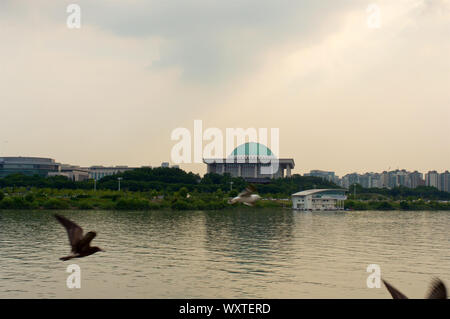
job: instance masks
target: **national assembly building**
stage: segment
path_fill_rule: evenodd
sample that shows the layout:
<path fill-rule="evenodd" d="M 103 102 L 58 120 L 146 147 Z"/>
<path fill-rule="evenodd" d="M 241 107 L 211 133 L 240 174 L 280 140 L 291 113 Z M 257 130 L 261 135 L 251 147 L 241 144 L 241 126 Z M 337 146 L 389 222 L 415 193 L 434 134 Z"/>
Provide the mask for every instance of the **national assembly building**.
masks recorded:
<path fill-rule="evenodd" d="M 287 177 L 291 177 L 291 170 L 296 166 L 293 159 L 278 159 L 269 148 L 262 144 L 253 142 L 249 142 L 236 147 L 230 155 L 224 159 L 202 159 L 207 166 L 207 173 L 212 173 L 223 174 L 228 173 L 233 177 L 241 177 L 250 182 L 257 183 L 265 183 L 270 181 L 270 179 Z M 274 169 L 269 168 L 272 166 Z"/>

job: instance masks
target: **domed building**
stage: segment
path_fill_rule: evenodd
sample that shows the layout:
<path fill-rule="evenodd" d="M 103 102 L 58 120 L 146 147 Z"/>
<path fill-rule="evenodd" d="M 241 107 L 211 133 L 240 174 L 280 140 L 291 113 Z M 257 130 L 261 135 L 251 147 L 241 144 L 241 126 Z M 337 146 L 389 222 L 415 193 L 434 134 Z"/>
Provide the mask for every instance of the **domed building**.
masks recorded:
<path fill-rule="evenodd" d="M 273 178 L 291 177 L 291 171 L 295 166 L 294 159 L 279 159 L 269 148 L 262 144 L 254 142 L 249 142 L 236 147 L 226 159 L 202 159 L 207 166 L 207 173 L 212 173 L 223 174 L 228 173 L 234 177 L 241 177 L 250 182 L 257 183 L 262 183 L 267 182 Z"/>

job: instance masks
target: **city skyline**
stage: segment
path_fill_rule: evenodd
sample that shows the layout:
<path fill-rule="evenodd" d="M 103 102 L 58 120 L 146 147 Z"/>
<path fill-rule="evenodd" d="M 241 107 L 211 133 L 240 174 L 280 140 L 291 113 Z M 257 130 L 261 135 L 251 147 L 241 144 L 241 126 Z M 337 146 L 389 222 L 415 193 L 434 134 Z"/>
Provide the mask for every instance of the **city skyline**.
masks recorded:
<path fill-rule="evenodd" d="M 0 34 L 4 44 L 0 51 L 1 83 L 0 152 L 1 156 L 50 156 L 64 163 L 85 166 L 91 164 L 141 166 L 168 161 L 174 144 L 170 137 L 173 130 L 179 127 L 192 128 L 193 120 L 202 119 L 206 127 L 215 127 L 223 131 L 229 127 L 280 128 L 280 156 L 296 158 L 294 173 L 301 174 L 317 168 L 330 169 L 341 175 L 350 172 L 382 171 L 398 167 L 425 172 L 430 170 L 445 171 L 450 160 L 449 109 L 450 60 L 441 57 L 450 56 L 447 31 L 450 24 L 450 2 L 445 0 L 376 1 L 381 13 L 380 27 L 372 28 L 368 23 L 370 1 L 328 1 L 326 6 L 315 1 L 289 2 L 245 1 L 239 4 L 224 2 L 209 7 L 206 1 L 140 1 L 133 4 L 107 1 L 77 1 L 81 9 L 81 28 L 72 30 L 66 26 L 68 1 L 55 2 L 50 0 L 0 2 Z M 183 169 L 203 174 L 206 168 L 201 164 L 179 164 Z"/>
<path fill-rule="evenodd" d="M 184 163 L 180 164 L 176 164 L 167 159 L 167 158 L 158 163 L 153 163 L 142 161 L 137 162 L 142 164 L 132 165 L 128 163 L 118 163 L 113 160 L 106 163 L 90 163 L 86 161 L 82 162 L 86 164 L 81 165 L 78 163 L 57 160 L 54 156 L 49 156 L 45 154 L 40 156 L 32 155 L 31 156 L 20 154 L 4 154 L 0 153 L 0 158 L 7 157 L 24 157 L 47 158 L 56 159 L 57 162 L 62 165 L 67 165 L 81 167 L 153 167 L 166 166 L 175 167 L 198 174 L 203 175 L 207 173 L 207 169 L 205 163 L 187 164 Z M 355 170 L 350 169 L 346 171 L 339 171 L 331 169 L 320 169 L 316 167 L 311 168 L 301 167 L 292 168 L 292 174 L 307 175 L 313 171 L 330 172 L 334 173 L 337 177 L 355 174 L 359 174 L 361 175 L 370 173 L 377 174 L 385 172 L 402 171 L 415 172 L 415 171 L 423 173 L 424 175 L 428 172 L 436 171 L 439 173 L 443 173 L 450 170 L 450 168 L 438 169 L 432 168 L 424 170 L 416 169 L 414 168 L 410 169 L 402 167 L 390 167 L 379 171 L 367 169 Z M 188 167 L 195 167 L 198 169 L 194 170 L 188 169 Z"/>
<path fill-rule="evenodd" d="M 328 181 L 332 182 L 345 188 L 349 188 L 351 185 L 358 184 L 365 188 L 391 188 L 400 187 L 415 188 L 422 186 L 434 187 L 441 191 L 450 192 L 450 172 L 447 170 L 440 172 L 433 170 L 423 173 L 416 170 L 412 171 L 408 171 L 404 169 L 398 169 L 380 172 L 365 172 L 361 174 L 355 172 L 346 174 L 340 177 L 335 174 L 335 172 L 331 171 L 313 170 L 308 173 L 304 174 L 304 176 L 312 176 L 319 177 Z"/>
<path fill-rule="evenodd" d="M 399 187 L 416 188 L 420 186 L 430 186 L 442 191 L 450 192 L 450 174 L 449 170 L 442 171 L 432 170 L 423 173 L 417 170 L 409 171 L 405 169 L 385 170 L 381 172 L 365 172 L 361 173 L 355 172 L 347 173 L 341 176 L 337 175 L 336 172 L 316 169 L 303 174 L 292 172 L 292 168 L 283 167 L 279 166 L 280 171 L 274 172 L 268 175 L 260 175 L 260 170 L 250 167 L 252 162 L 243 162 L 242 175 L 241 168 L 237 168 L 239 162 L 232 162 L 230 169 L 221 168 L 217 170 L 210 167 L 212 163 L 205 161 L 204 163 L 207 167 L 207 173 L 214 173 L 221 174 L 228 173 L 235 177 L 242 177 L 249 182 L 258 183 L 263 182 L 263 178 L 279 178 L 290 177 L 295 174 L 302 176 L 310 176 L 319 177 L 347 189 L 352 185 L 358 184 L 365 188 L 392 188 Z M 158 165 L 145 165 L 139 166 L 117 165 L 112 166 L 98 165 L 90 165 L 82 166 L 59 162 L 52 158 L 44 157 L 0 157 L 0 178 L 16 172 L 30 175 L 37 174 L 43 176 L 50 176 L 63 175 L 74 181 L 93 179 L 98 180 L 106 176 L 121 173 L 138 168 L 182 168 L 179 164 L 174 165 L 168 162 L 163 162 Z M 283 163 L 295 166 L 294 159 L 280 159 Z M 238 155 L 237 150 L 243 151 L 246 143 L 234 149 L 233 154 Z M 249 153 L 249 148 L 244 150 Z"/>

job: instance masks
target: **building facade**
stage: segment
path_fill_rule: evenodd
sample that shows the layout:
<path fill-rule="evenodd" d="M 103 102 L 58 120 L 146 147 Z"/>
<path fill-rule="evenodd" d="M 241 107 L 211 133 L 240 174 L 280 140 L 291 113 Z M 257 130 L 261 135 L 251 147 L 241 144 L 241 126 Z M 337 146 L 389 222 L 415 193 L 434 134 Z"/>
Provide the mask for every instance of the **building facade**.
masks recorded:
<path fill-rule="evenodd" d="M 241 145 L 234 149 L 232 153 L 226 159 L 203 159 L 203 161 L 207 166 L 207 173 L 223 174 L 228 173 L 234 177 L 242 177 L 248 181 L 257 183 L 266 181 L 273 178 L 291 177 L 291 171 L 295 166 L 294 159 L 280 159 L 275 156 L 270 149 L 263 145 L 258 143 L 250 142 Z"/>
<path fill-rule="evenodd" d="M 425 185 L 425 181 L 423 178 L 423 174 L 417 171 L 411 172 L 404 170 L 397 170 L 393 171 L 385 171 L 381 173 L 373 173 L 373 172 L 362 174 L 354 173 L 345 175 L 338 183 L 341 187 L 349 188 L 352 184 L 360 184 L 364 188 L 386 188 L 403 187 L 414 188 Z"/>
<path fill-rule="evenodd" d="M 0 157 L 0 178 L 12 174 L 19 173 L 30 176 L 37 175 L 45 177 L 51 172 L 59 172 L 60 164 L 55 162 L 55 160 L 50 158 L 28 157 Z"/>
<path fill-rule="evenodd" d="M 88 168 L 87 169 L 89 173 L 89 177 L 90 179 L 99 180 L 104 177 L 113 175 L 127 171 L 133 170 L 134 168 L 126 166 L 116 166 L 112 167 L 96 166 L 92 166 Z"/>
<path fill-rule="evenodd" d="M 443 191 L 450 192 L 450 173 L 449 171 L 445 171 L 439 175 L 439 190 Z"/>
<path fill-rule="evenodd" d="M 48 176 L 64 176 L 73 181 L 85 181 L 89 179 L 89 173 L 88 169 L 77 166 L 62 164 L 59 171 L 57 172 L 50 172 L 49 171 Z"/>
<path fill-rule="evenodd" d="M 339 183 L 339 177 L 335 175 L 335 172 L 331 171 L 313 170 L 311 170 L 310 173 L 305 173 L 304 176 L 308 176 L 319 177 L 327 181 L 337 184 Z"/>
<path fill-rule="evenodd" d="M 348 198 L 345 194 L 346 190 L 342 189 L 312 189 L 292 194 L 292 199 L 293 209 L 307 211 L 329 211 L 344 210 L 344 201 Z"/>
<path fill-rule="evenodd" d="M 434 187 L 439 189 L 440 184 L 439 177 L 439 173 L 436 171 L 429 171 L 425 176 L 425 185 L 430 187 Z"/>

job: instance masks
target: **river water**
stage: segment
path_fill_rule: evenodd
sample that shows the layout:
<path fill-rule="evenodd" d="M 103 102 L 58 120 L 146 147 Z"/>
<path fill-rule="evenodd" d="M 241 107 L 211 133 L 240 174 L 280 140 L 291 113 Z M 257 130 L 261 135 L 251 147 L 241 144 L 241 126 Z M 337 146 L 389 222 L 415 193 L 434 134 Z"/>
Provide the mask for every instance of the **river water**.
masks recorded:
<path fill-rule="evenodd" d="M 88 257 L 62 262 L 58 258 L 69 254 L 68 239 L 65 230 L 53 217 L 54 211 L 0 211 L 0 298 L 391 298 L 385 288 L 368 288 L 366 281 L 369 274 L 366 270 L 369 264 L 379 264 L 383 277 L 411 298 L 423 298 L 432 278 L 437 276 L 450 285 L 450 212 L 401 212 L 397 211 L 331 212 L 297 212 L 289 210 L 255 210 L 245 209 L 214 212 L 182 212 L 164 211 L 142 212 L 94 211 L 58 211 L 79 224 L 86 231 L 95 230 L 98 234 L 92 243 L 106 250 Z M 71 264 L 78 264 L 81 270 L 81 289 L 67 289 L 66 280 L 69 275 L 65 269 Z"/>

